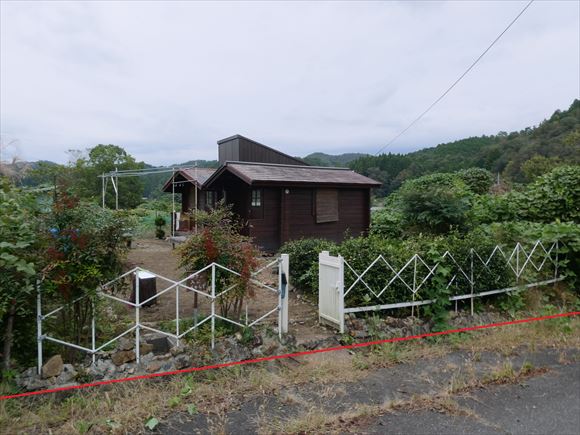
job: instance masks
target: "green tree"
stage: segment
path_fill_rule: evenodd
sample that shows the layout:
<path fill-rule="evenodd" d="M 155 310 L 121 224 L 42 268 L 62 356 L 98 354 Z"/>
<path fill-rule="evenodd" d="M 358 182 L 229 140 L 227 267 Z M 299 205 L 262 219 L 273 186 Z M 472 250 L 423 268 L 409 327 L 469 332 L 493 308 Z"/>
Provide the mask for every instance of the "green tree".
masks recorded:
<path fill-rule="evenodd" d="M 38 257 L 36 252 L 37 238 L 34 227 L 34 204 L 31 198 L 13 187 L 6 180 L 0 180 L 0 320 L 3 330 L 3 367 L 6 371 L 11 368 L 12 351 L 14 340 L 15 330 L 25 326 L 23 322 L 29 322 L 34 305 L 34 289 Z"/>
<path fill-rule="evenodd" d="M 536 155 L 535 156 L 523 163 L 521 167 L 521 170 L 527 181 L 534 181 L 539 177 L 549 172 L 555 168 L 564 164 L 559 157 L 548 157 Z"/>
<path fill-rule="evenodd" d="M 40 236 L 45 239 L 44 248 L 42 252 L 44 261 L 42 291 L 45 296 L 44 301 L 48 308 L 52 305 L 64 305 L 65 309 L 61 310 L 56 318 L 49 321 L 48 326 L 56 330 L 59 336 L 81 345 L 90 345 L 88 323 L 91 315 L 92 301 L 98 286 L 121 274 L 126 246 L 124 235 L 129 226 L 125 211 L 116 211 L 102 208 L 96 204 L 82 201 L 64 192 L 60 192 L 52 208 L 51 212 L 43 216 Z M 68 356 L 72 357 L 75 352 L 67 350 Z M 84 296 L 90 297 L 75 301 Z"/>
<path fill-rule="evenodd" d="M 400 202 L 403 219 L 408 225 L 415 226 L 418 231 L 428 231 L 436 233 L 446 233 L 455 228 L 462 228 L 466 225 L 470 208 L 470 193 L 465 184 L 452 174 L 433 174 L 408 181 L 402 186 L 400 194 Z"/>
<path fill-rule="evenodd" d="M 540 222 L 552 222 L 559 220 L 563 222 L 567 221 L 580 222 L 580 165 L 573 166 L 561 166 L 544 175 L 539 178 L 522 193 L 519 203 L 524 218 L 531 221 Z"/>
<path fill-rule="evenodd" d="M 89 150 L 85 157 L 79 150 L 71 150 L 71 154 L 80 156 L 74 164 L 73 175 L 70 188 L 82 198 L 100 202 L 102 185 L 100 175 L 117 170 L 144 169 L 144 163 L 135 161 L 134 157 L 129 154 L 121 147 L 112 144 L 106 145 L 100 144 Z M 118 178 L 119 190 L 119 208 L 133 208 L 141 203 L 143 195 L 143 181 L 136 177 Z M 115 193 L 112 183 L 108 181 L 106 191 L 106 205 L 111 208 L 115 208 Z"/>
<path fill-rule="evenodd" d="M 48 161 L 39 161 L 34 164 L 32 169 L 28 172 L 22 182 L 23 186 L 39 186 L 48 185 L 53 186 L 56 182 L 58 177 L 63 177 L 65 173 L 70 169 L 63 165 Z"/>
<path fill-rule="evenodd" d="M 431 147 L 407 154 L 383 154 L 376 156 L 364 156 L 348 164 L 353 170 L 368 176 L 373 176 L 383 183 L 382 187 L 375 192 L 379 196 L 387 195 L 395 190 L 406 180 L 437 172 L 454 172 L 474 167 L 486 169 L 495 174 L 499 172 L 509 181 L 521 183 L 531 182 L 523 172 L 523 165 L 535 155 L 541 155 L 547 158 L 558 158 L 567 164 L 580 164 L 580 100 L 574 100 L 567 110 L 557 111 L 547 120 L 543 121 L 536 127 L 527 127 L 522 130 L 513 132 L 501 132 L 496 135 L 488 136 L 472 137 Z"/>
<path fill-rule="evenodd" d="M 483 194 L 488 193 L 493 184 L 494 180 L 493 174 L 489 171 L 485 169 L 481 168 L 469 168 L 458 172 L 458 177 L 465 183 L 467 187 L 472 193 L 479 194 Z"/>

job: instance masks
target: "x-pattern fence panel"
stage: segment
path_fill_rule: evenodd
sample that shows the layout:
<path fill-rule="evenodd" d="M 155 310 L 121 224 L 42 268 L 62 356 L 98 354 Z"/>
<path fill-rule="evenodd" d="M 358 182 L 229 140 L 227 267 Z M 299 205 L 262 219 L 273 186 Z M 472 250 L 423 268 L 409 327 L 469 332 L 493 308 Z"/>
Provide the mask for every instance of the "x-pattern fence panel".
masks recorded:
<path fill-rule="evenodd" d="M 280 336 L 288 331 L 288 293 L 289 259 L 287 254 L 282 255 L 250 274 L 249 283 L 256 289 L 260 289 L 278 296 L 277 305 L 251 320 L 248 314 L 248 307 L 253 301 L 245 297 L 245 320 L 219 315 L 215 307 L 223 298 L 240 286 L 240 282 L 235 282 L 225 287 L 224 283 L 232 281 L 223 279 L 225 275 L 240 277 L 240 273 L 214 262 L 178 281 L 170 279 L 139 267 L 134 268 L 105 284 L 100 286 L 91 302 L 90 348 L 79 343 L 68 342 L 43 332 L 44 322 L 48 319 L 55 317 L 59 312 L 90 297 L 89 295 L 82 296 L 43 315 L 41 285 L 38 289 L 37 307 L 38 370 L 40 374 L 43 358 L 43 341 L 49 341 L 91 354 L 94 365 L 98 353 L 128 334 L 135 333 L 135 354 L 137 362 L 140 363 L 140 331 L 145 330 L 171 337 L 178 343 L 180 339 L 198 329 L 208 321 L 211 325 L 211 347 L 215 347 L 216 327 L 216 319 L 241 327 L 253 327 L 275 313 L 278 313 L 278 328 Z M 98 314 L 95 306 L 101 300 L 109 300 L 118 302 L 135 310 L 134 318 L 128 327 L 113 338 L 101 344 L 97 344 L 98 335 L 97 330 Z M 142 323 L 141 310 L 162 296 L 171 292 L 175 292 L 175 331 L 170 332 Z M 193 326 L 180 331 L 180 304 L 182 304 L 183 292 L 191 292 L 206 300 L 210 307 L 210 314 L 201 320 L 194 313 Z M 140 278 L 144 274 L 167 283 L 166 287 L 158 291 L 152 296 L 141 299 Z M 277 272 L 278 281 L 276 287 L 260 278 L 262 274 L 273 270 Z M 131 286 L 130 282 L 135 282 L 132 293 L 127 291 Z"/>
<path fill-rule="evenodd" d="M 458 301 L 470 299 L 472 312 L 475 298 L 553 283 L 564 279 L 558 272 L 558 254 L 561 244 L 557 242 L 545 243 L 539 240 L 527 246 L 518 242 L 513 248 L 497 245 L 486 252 L 478 251 L 471 248 L 460 254 L 447 251 L 433 260 L 428 260 L 424 255 L 414 254 L 406 261 L 398 265 L 383 255 L 379 255 L 363 270 L 359 270 L 343 257 L 331 257 L 326 253 L 322 253 L 320 263 L 331 258 L 339 258 L 344 272 L 336 291 L 342 294 L 342 314 L 349 313 L 393 309 L 411 307 L 413 314 L 415 307 L 433 303 L 434 299 L 425 296 L 435 284 L 434 279 L 441 279 L 439 272 L 445 272 L 446 287 L 450 295 L 449 299 L 457 305 Z M 342 317 L 338 324 L 344 330 L 344 321 Z M 320 306 L 327 306 L 328 302 L 321 299 Z M 321 287 L 327 286 L 321 281 Z"/>

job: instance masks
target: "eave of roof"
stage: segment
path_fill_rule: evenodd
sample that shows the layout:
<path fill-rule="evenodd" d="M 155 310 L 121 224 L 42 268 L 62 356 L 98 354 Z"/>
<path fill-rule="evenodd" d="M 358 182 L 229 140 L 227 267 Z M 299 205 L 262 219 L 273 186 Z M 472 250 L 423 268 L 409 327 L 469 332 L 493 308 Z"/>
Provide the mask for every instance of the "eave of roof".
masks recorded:
<path fill-rule="evenodd" d="M 187 181 L 193 184 L 198 188 L 201 189 L 204 183 L 201 183 L 187 172 L 196 169 L 192 168 L 185 169 L 181 168 L 183 169 L 176 170 L 174 174 L 166 181 L 162 188 L 162 192 L 171 192 L 171 184 L 174 177 L 178 175 L 182 175 Z M 207 172 L 211 171 L 216 172 L 211 168 L 197 168 L 197 170 L 203 172 Z"/>
<path fill-rule="evenodd" d="M 261 186 L 273 185 L 278 186 L 326 186 L 377 187 L 382 184 L 346 168 L 323 167 L 276 164 L 228 161 L 224 164 L 206 180 L 202 187 L 208 188 L 225 172 L 230 172 L 248 185 Z M 235 166 L 254 166 L 282 168 L 288 168 L 292 171 L 315 171 L 319 170 L 328 171 L 342 171 L 346 173 L 350 176 L 354 173 L 357 177 L 361 177 L 369 181 L 366 182 L 347 180 L 343 181 L 331 180 L 307 180 L 261 179 L 263 180 L 250 178 Z"/>

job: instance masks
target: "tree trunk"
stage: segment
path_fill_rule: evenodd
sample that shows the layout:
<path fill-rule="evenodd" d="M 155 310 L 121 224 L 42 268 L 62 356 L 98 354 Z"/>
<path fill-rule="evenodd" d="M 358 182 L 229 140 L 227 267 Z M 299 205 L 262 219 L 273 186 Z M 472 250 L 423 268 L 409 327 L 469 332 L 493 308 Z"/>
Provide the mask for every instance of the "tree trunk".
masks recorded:
<path fill-rule="evenodd" d="M 5 328 L 4 336 L 3 355 L 3 370 L 9 370 L 11 367 L 11 353 L 13 341 L 13 329 L 14 321 L 16 310 L 16 304 L 12 303 L 9 310 Z"/>

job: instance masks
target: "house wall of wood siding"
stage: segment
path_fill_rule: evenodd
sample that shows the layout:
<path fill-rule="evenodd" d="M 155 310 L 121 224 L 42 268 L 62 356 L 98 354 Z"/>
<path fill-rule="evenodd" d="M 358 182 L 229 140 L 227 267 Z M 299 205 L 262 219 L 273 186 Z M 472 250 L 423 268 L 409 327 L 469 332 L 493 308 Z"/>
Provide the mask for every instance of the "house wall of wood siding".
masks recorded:
<path fill-rule="evenodd" d="M 232 205 L 233 210 L 246 224 L 242 233 L 253 238 L 254 242 L 267 252 L 276 252 L 284 242 L 301 238 L 322 238 L 338 242 L 343 241 L 347 229 L 352 236 L 364 235 L 368 229 L 370 221 L 370 192 L 368 188 L 337 189 L 338 195 L 338 220 L 334 222 L 316 223 L 316 188 L 254 187 L 260 189 L 262 203 L 260 211 L 252 210 L 251 201 L 252 187 L 237 181 L 234 176 L 220 187 L 226 190 L 226 202 Z M 252 218 L 252 216 L 261 216 L 261 218 Z"/>
<path fill-rule="evenodd" d="M 249 234 L 254 240 L 254 242 L 267 252 L 275 252 L 280 246 L 281 205 L 281 194 L 282 190 L 279 188 L 261 188 L 261 213 L 253 213 L 263 218 L 258 219 L 248 219 Z M 251 210 L 251 197 L 249 194 L 248 206 Z M 251 195 L 251 188 L 247 190 Z"/>
<path fill-rule="evenodd" d="M 306 163 L 273 149 L 243 137 L 239 136 L 234 136 L 232 138 L 218 142 L 218 147 L 219 163 L 222 164 L 228 161 L 238 161 L 280 164 L 299 165 L 306 165 Z"/>
<path fill-rule="evenodd" d="M 269 253 L 277 251 L 281 245 L 287 241 L 303 238 L 322 238 L 338 242 L 342 241 L 347 230 L 352 237 L 367 233 L 370 223 L 370 188 L 337 188 L 338 206 L 338 221 L 318 223 L 316 210 L 317 188 L 291 187 L 254 187 L 261 190 L 261 208 L 252 210 L 251 201 L 252 187 L 242 182 L 231 174 L 224 174 L 219 183 L 211 187 L 216 191 L 216 200 L 222 199 L 225 190 L 226 202 L 245 225 L 242 230 L 242 234 L 251 236 L 256 244 Z M 194 184 L 188 183 L 182 187 L 182 212 L 188 212 L 194 208 L 195 196 Z M 205 202 L 206 190 L 198 191 L 198 210 L 207 209 Z M 326 187 L 321 190 L 327 192 L 330 188 Z"/>
<path fill-rule="evenodd" d="M 291 240 L 310 237 L 322 238 L 338 242 L 342 241 L 347 230 L 353 237 L 367 233 L 370 221 L 370 190 L 366 188 L 338 189 L 338 220 L 333 222 L 317 223 L 316 214 L 316 188 L 289 188 L 289 194 L 284 195 L 284 204 L 283 208 L 286 215 L 286 223 L 281 232 L 281 243 Z"/>

